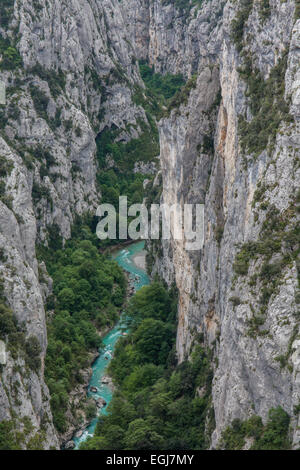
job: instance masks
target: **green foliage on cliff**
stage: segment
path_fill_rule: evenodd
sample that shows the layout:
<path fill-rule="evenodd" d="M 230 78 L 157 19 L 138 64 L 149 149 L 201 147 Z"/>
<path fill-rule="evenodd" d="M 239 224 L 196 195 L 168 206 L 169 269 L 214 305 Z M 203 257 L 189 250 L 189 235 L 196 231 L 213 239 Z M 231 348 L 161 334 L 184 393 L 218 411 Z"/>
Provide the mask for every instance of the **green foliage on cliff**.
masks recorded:
<path fill-rule="evenodd" d="M 263 425 L 262 419 L 258 416 L 254 416 L 243 422 L 237 419 L 233 421 L 230 427 L 226 428 L 222 435 L 222 441 L 221 446 L 226 450 L 242 450 L 246 443 L 245 439 L 247 438 L 252 441 L 251 450 L 286 450 L 291 448 L 291 443 L 288 435 L 290 419 L 289 415 L 280 407 L 276 408 L 272 408 L 269 412 L 269 416 L 266 425 Z"/>
<path fill-rule="evenodd" d="M 51 93 L 54 98 L 57 98 L 62 91 L 65 91 L 66 79 L 64 72 L 60 69 L 56 71 L 57 70 L 51 69 L 46 69 L 41 66 L 38 62 L 35 66 L 30 69 L 30 72 L 34 75 L 40 76 L 38 77 L 47 82 Z"/>
<path fill-rule="evenodd" d="M 4 295 L 4 290 L 2 280 L 0 286 L 0 339 L 6 342 L 9 350 L 10 350 L 14 357 L 16 357 L 20 349 L 24 348 L 25 340 L 24 331 L 20 328 L 18 326 L 17 320 L 11 309 L 7 304 L 6 299 Z"/>
<path fill-rule="evenodd" d="M 7 177 L 11 172 L 14 166 L 12 161 L 8 160 L 7 159 L 7 158 L 1 155 L 0 156 L 0 177 Z"/>
<path fill-rule="evenodd" d="M 231 26 L 231 32 L 232 38 L 239 52 L 241 52 L 243 48 L 244 43 L 243 38 L 244 40 L 244 33 L 247 21 L 253 8 L 253 0 L 240 0 L 239 5 L 240 8 L 237 12 L 236 16 L 233 20 Z"/>
<path fill-rule="evenodd" d="M 16 418 L 9 420 L 0 421 L 0 450 L 44 450 L 43 444 L 45 440 L 45 431 L 43 427 L 43 420 L 42 418 L 41 430 L 37 432 L 32 423 L 29 417 L 26 416 L 22 418 Z"/>
<path fill-rule="evenodd" d="M 26 338 L 26 332 L 23 326 L 18 323 L 17 319 L 12 310 L 8 305 L 4 293 L 3 281 L 0 281 L 0 339 L 6 343 L 6 347 L 14 359 L 20 358 L 24 359 L 26 367 L 38 374 L 40 370 L 41 364 L 40 355 L 41 351 L 41 347 L 37 337 L 33 336 Z"/>
<path fill-rule="evenodd" d="M 204 2 L 204 0 L 162 0 L 162 5 L 174 4 L 175 8 L 182 14 L 183 14 L 187 17 L 191 9 L 195 6 L 199 8 L 201 7 Z"/>
<path fill-rule="evenodd" d="M 164 75 L 160 73 L 154 73 L 154 66 L 150 67 L 145 61 L 140 61 L 140 70 L 141 76 L 147 88 L 153 92 L 159 99 L 163 99 L 168 100 L 185 84 L 185 80 L 181 74 L 175 74 L 167 73 Z"/>
<path fill-rule="evenodd" d="M 263 22 L 270 17 L 271 13 L 271 9 L 270 0 L 261 0 L 259 4 L 259 15 Z"/>
<path fill-rule="evenodd" d="M 158 139 L 158 133 L 156 125 L 153 119 L 148 115 L 148 124 L 141 120 L 138 121 L 139 128 L 142 132 L 138 138 L 132 138 L 125 142 L 124 140 L 118 140 L 123 130 L 115 127 L 110 128 L 105 128 L 98 136 L 96 140 L 97 148 L 97 157 L 99 168 L 97 175 L 97 183 L 102 197 L 100 202 L 105 203 L 113 204 L 118 211 L 119 197 L 126 195 L 128 199 L 128 205 L 143 202 L 144 194 L 143 182 L 148 177 L 152 176 L 133 171 L 136 162 L 150 163 L 160 154 Z M 102 244 L 111 244 L 115 241 L 108 240 Z M 130 133 L 130 128 L 126 130 Z"/>
<path fill-rule="evenodd" d="M 0 23 L 3 28 L 6 28 L 10 22 L 10 21 L 12 17 L 14 4 L 14 0 L 1 0 L 0 7 Z"/>
<path fill-rule="evenodd" d="M 36 86 L 32 84 L 30 86 L 30 92 L 33 102 L 35 110 L 38 115 L 39 116 L 47 121 L 48 120 L 47 111 L 48 106 L 49 102 L 49 98 L 48 97 L 43 90 L 42 90 L 37 86 Z"/>
<path fill-rule="evenodd" d="M 167 111 L 166 115 L 167 115 L 175 108 L 179 108 L 181 104 L 182 104 L 186 105 L 188 101 L 190 93 L 195 87 L 196 89 L 197 79 L 197 75 L 193 75 L 180 90 L 178 90 L 168 104 Z"/>
<path fill-rule="evenodd" d="M 14 423 L 11 419 L 10 421 L 6 420 L 1 422 L 0 423 L 0 450 L 21 450 L 21 447 L 18 443 L 17 445 L 14 426 Z"/>
<path fill-rule="evenodd" d="M 245 80 L 248 87 L 247 94 L 249 97 L 249 105 L 252 116 L 250 121 L 240 115 L 239 122 L 240 142 L 244 151 L 257 154 L 261 153 L 267 146 L 275 140 L 280 124 L 285 121 L 290 122 L 293 120 L 289 113 L 289 105 L 284 98 L 285 90 L 285 76 L 287 65 L 287 51 L 273 68 L 270 73 L 269 78 L 265 80 L 259 70 L 253 66 L 251 57 L 245 55 L 244 64 L 239 70 L 241 75 Z"/>
<path fill-rule="evenodd" d="M 300 18 L 300 0 L 295 0 L 295 20 L 296 20 Z"/>
<path fill-rule="evenodd" d="M 40 356 L 42 350 L 40 344 L 36 336 L 30 336 L 27 340 L 25 344 L 26 360 L 27 364 L 31 370 L 34 370 L 37 374 L 40 369 L 41 365 L 41 361 Z"/>
<path fill-rule="evenodd" d="M 65 414 L 68 407 L 69 398 L 68 394 L 77 385 L 83 381 L 79 371 L 89 365 L 90 357 L 89 352 L 96 351 L 100 345 L 101 341 L 96 329 L 106 328 L 113 325 L 117 320 L 120 307 L 124 300 L 126 289 L 126 281 L 123 273 L 117 264 L 99 253 L 97 247 L 92 244 L 93 236 L 90 232 L 90 240 L 80 240 L 78 228 L 73 235 L 79 236 L 67 242 L 63 250 L 59 243 L 50 249 L 39 247 L 40 257 L 46 261 L 47 269 L 53 280 L 53 296 L 49 298 L 47 304 L 49 309 L 54 309 L 54 313 L 48 316 L 48 347 L 45 365 L 45 375 L 51 396 L 51 407 L 54 419 L 54 423 L 58 431 L 62 432 L 66 430 L 66 421 Z"/>
<path fill-rule="evenodd" d="M 0 62 L 0 70 L 13 70 L 21 66 L 22 64 L 22 60 L 20 55 L 14 44 L 11 43 L 8 39 L 4 39 L 0 37 L 0 55 L 2 56 L 2 60 Z"/>
<path fill-rule="evenodd" d="M 133 321 L 131 333 L 126 337 L 122 338 L 117 345 L 114 358 L 110 364 L 109 371 L 118 387 L 108 408 L 109 416 L 102 416 L 98 423 L 95 436 L 81 445 L 82 449 L 116 449 L 137 450 L 166 449 L 201 449 L 209 447 L 209 439 L 205 432 L 205 422 L 209 426 L 208 435 L 214 427 L 213 412 L 211 408 L 211 387 L 212 373 L 210 367 L 210 353 L 199 345 L 195 347 L 190 359 L 176 368 L 175 345 L 177 300 L 174 290 L 168 291 L 157 281 L 151 285 L 143 288 L 131 299 L 128 311 Z M 197 394 L 196 390 L 201 390 L 201 394 Z"/>
<path fill-rule="evenodd" d="M 106 159 L 108 155 L 114 160 L 114 166 L 121 173 L 127 174 L 132 171 L 135 163 L 139 161 L 148 162 L 153 160 L 153 158 L 159 155 L 158 131 L 152 118 L 148 115 L 149 124 L 142 120 L 137 121 L 141 130 L 140 137 L 130 139 L 126 142 L 118 140 L 122 130 L 117 128 L 105 129 L 99 134 L 96 140 L 97 148 L 97 156 L 100 168 L 107 168 Z"/>
<path fill-rule="evenodd" d="M 265 322 L 268 305 L 272 295 L 276 293 L 279 287 L 286 269 L 295 263 L 299 263 L 300 245 L 299 246 L 300 232 L 300 225 L 296 220 L 295 216 L 300 204 L 296 196 L 292 205 L 281 214 L 278 209 L 272 205 L 269 206 L 266 213 L 266 217 L 259 235 L 258 240 L 248 242 L 242 245 L 235 258 L 233 266 L 236 276 L 246 276 L 249 270 L 250 262 L 255 266 L 254 263 L 260 261 L 258 269 L 251 279 L 251 285 L 254 289 L 258 284 L 259 294 L 259 311 L 255 313 L 253 317 L 249 322 L 249 335 L 254 337 L 258 334 L 264 334 L 266 331 L 259 329 Z M 276 254 L 276 261 L 271 260 Z"/>
<path fill-rule="evenodd" d="M 279 127 L 282 122 L 291 122 L 292 118 L 289 113 L 289 105 L 285 99 L 285 76 L 287 65 L 288 51 L 285 51 L 270 72 L 269 76 L 266 80 L 259 69 L 255 66 L 254 59 L 249 52 L 245 50 L 245 30 L 248 19 L 253 7 L 253 0 L 242 0 L 236 15 L 231 25 L 231 35 L 237 49 L 241 54 L 243 60 L 243 64 L 238 71 L 247 84 L 247 91 L 248 103 L 251 114 L 251 118 L 241 115 L 239 118 L 239 129 L 241 146 L 243 151 L 252 154 L 258 155 L 267 147 L 269 143 L 273 143 L 276 137 Z M 264 22 L 270 16 L 271 10 L 269 0 L 262 0 L 258 6 L 258 12 Z"/>

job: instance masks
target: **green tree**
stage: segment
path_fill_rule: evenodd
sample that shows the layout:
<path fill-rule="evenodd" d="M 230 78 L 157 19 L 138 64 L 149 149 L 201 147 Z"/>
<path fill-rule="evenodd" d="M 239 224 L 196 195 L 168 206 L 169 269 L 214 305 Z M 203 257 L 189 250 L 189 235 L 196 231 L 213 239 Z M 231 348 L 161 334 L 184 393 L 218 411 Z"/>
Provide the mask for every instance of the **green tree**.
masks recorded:
<path fill-rule="evenodd" d="M 138 354 L 138 360 L 141 362 L 151 362 L 157 365 L 165 363 L 169 352 L 174 341 L 174 331 L 172 325 L 165 324 L 161 321 L 150 318 L 146 318 L 139 326 L 137 330 L 134 332 L 133 339 L 135 343 L 135 348 Z M 161 348 L 165 343 L 168 347 Z"/>
<path fill-rule="evenodd" d="M 59 292 L 58 296 L 58 300 L 62 309 L 70 310 L 71 312 L 75 302 L 75 295 L 72 289 L 66 287 Z"/>
<path fill-rule="evenodd" d="M 158 449 L 162 448 L 164 442 L 163 437 L 158 434 L 149 423 L 140 418 L 131 422 L 129 426 L 128 430 L 125 435 L 125 445 L 128 449 L 133 450 L 147 450 Z"/>

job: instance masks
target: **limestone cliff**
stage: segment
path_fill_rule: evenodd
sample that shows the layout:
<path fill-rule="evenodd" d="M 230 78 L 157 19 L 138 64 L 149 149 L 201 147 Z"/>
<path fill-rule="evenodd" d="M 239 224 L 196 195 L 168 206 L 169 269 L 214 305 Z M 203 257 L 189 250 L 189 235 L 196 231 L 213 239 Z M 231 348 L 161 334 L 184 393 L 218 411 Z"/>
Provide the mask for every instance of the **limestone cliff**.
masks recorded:
<path fill-rule="evenodd" d="M 141 35 L 136 42 L 138 50 L 160 71 L 183 71 L 187 77 L 197 73 L 197 80 L 189 95 L 159 124 L 163 183 L 162 201 L 170 203 L 205 203 L 205 242 L 202 252 L 187 252 L 180 241 L 165 242 L 154 267 L 169 283 L 175 281 L 179 290 L 179 322 L 177 336 L 177 351 L 180 362 L 187 357 L 196 333 L 202 333 L 206 344 L 213 348 L 216 360 L 213 387 L 213 399 L 216 423 L 211 446 L 218 445 L 222 431 L 234 418 L 245 419 L 255 413 L 266 419 L 270 407 L 282 406 L 292 418 L 294 447 L 299 447 L 299 356 L 298 269 L 295 253 L 299 250 L 299 219 L 296 208 L 299 195 L 299 3 L 294 1 L 246 2 L 222 2 L 212 1 L 201 2 L 200 7 L 176 9 L 172 2 L 150 2 L 142 21 L 135 11 L 129 13 L 135 18 Z"/>
<path fill-rule="evenodd" d="M 270 407 L 281 406 L 291 415 L 294 447 L 299 447 L 299 391 L 300 343 L 299 336 L 297 244 L 299 240 L 296 204 L 299 200 L 299 57 L 300 22 L 298 0 L 244 1 L 199 0 L 194 2 L 166 0 L 70 0 L 6 0 L 1 8 L 1 79 L 7 86 L 7 105 L 1 110 L 1 180 L 0 223 L 1 274 L 5 297 L 27 339 L 38 338 L 42 366 L 39 371 L 28 371 L 24 358 L 8 353 L 7 364 L 2 368 L 0 387 L 0 420 L 29 416 L 34 427 L 29 436 L 44 428 L 44 448 L 59 445 L 52 423 L 48 392 L 43 379 L 43 361 L 47 345 L 44 302 L 51 289 L 51 281 L 36 258 L 35 245 L 57 235 L 68 239 L 75 216 L 94 209 L 100 198 L 96 183 L 95 139 L 104 129 L 118 128 L 118 139 L 125 142 L 141 134 L 141 121 L 148 125 L 147 114 L 134 98 L 134 92 L 143 88 L 136 59 L 147 59 L 159 73 L 182 73 L 187 80 L 187 85 L 159 123 L 162 181 L 162 202 L 205 203 L 205 243 L 202 252 L 186 251 L 183 243 L 177 241 L 163 242 L 152 271 L 161 274 L 170 285 L 174 280 L 179 290 L 179 322 L 177 336 L 177 351 L 180 362 L 188 356 L 196 333 L 202 333 L 205 344 L 214 350 L 213 401 L 216 423 L 211 446 L 217 447 L 223 429 L 235 418 L 245 419 L 254 413 L 266 418 Z"/>
<path fill-rule="evenodd" d="M 1 259 L 0 273 L 4 289 L 3 294 L 16 319 L 18 334 L 23 334 L 26 341 L 32 337 L 38 340 L 42 365 L 39 371 L 28 370 L 23 352 L 11 353 L 11 344 L 7 344 L 7 363 L 2 366 L 0 386 L 0 420 L 15 420 L 17 428 L 24 433 L 23 446 L 27 444 L 39 430 L 43 429 L 42 444 L 45 449 L 59 445 L 53 425 L 49 403 L 49 394 L 43 378 L 44 370 L 43 363 L 47 346 L 45 302 L 51 290 L 51 282 L 43 264 L 39 264 L 36 257 L 36 245 L 58 237 L 69 238 L 75 216 L 94 211 L 101 196 L 96 187 L 96 136 L 105 128 L 120 128 L 119 140 L 127 141 L 141 133 L 140 122 L 148 123 L 144 109 L 133 103 L 133 85 L 142 86 L 134 53 L 127 36 L 120 3 L 112 1 L 23 1 L 5 1 L 1 7 L 1 79 L 6 85 L 6 105 L 1 107 L 1 133 L 0 137 L 1 163 L 0 239 Z M 33 428 L 25 435 L 24 417 L 30 418 Z"/>

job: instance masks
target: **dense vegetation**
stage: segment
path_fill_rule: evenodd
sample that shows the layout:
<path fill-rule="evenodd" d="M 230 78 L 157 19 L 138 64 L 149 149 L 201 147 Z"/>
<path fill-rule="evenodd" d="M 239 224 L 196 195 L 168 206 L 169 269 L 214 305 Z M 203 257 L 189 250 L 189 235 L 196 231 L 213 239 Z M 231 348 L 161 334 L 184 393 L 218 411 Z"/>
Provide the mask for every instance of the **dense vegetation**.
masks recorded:
<path fill-rule="evenodd" d="M 127 196 L 128 200 L 128 206 L 134 203 L 143 203 L 144 191 L 143 183 L 148 175 L 133 171 L 136 162 L 143 162 L 148 163 L 154 160 L 160 153 L 158 139 L 158 133 L 156 124 L 149 114 L 148 119 L 149 125 L 140 119 L 138 123 L 142 132 L 138 138 L 133 138 L 126 142 L 117 139 L 123 130 L 114 127 L 110 129 L 106 128 L 99 134 L 96 140 L 97 148 L 97 158 L 99 166 L 99 170 L 97 174 L 97 181 L 100 193 L 102 194 L 101 202 L 112 204 L 118 213 L 119 199 L 120 196 Z M 114 243 L 114 241 L 106 240 L 106 244 Z M 150 174 L 147 178 L 151 178 Z M 115 243 L 119 243 L 116 239 Z"/>
<path fill-rule="evenodd" d="M 49 296 L 47 304 L 48 310 L 54 309 L 54 314 L 48 317 L 48 347 L 46 361 L 45 377 L 50 390 L 52 411 L 56 428 L 62 433 L 66 428 L 66 421 L 65 414 L 68 407 L 68 394 L 77 384 L 83 382 L 79 371 L 89 365 L 90 357 L 88 352 L 95 351 L 102 343 L 96 330 L 112 326 L 118 318 L 120 308 L 124 301 L 126 290 L 126 281 L 122 271 L 117 264 L 100 254 L 96 246 L 95 237 L 87 226 L 83 225 L 80 230 L 77 225 L 73 233 L 73 237 L 62 249 L 58 231 L 55 226 L 50 229 L 49 248 L 39 247 L 40 257 L 46 261 L 47 269 L 53 280 L 53 296 Z"/>
<path fill-rule="evenodd" d="M 1 0 L 0 7 L 0 23 L 3 28 L 6 28 L 8 25 L 12 17 L 13 10 L 14 4 L 14 0 Z"/>
<path fill-rule="evenodd" d="M 82 449 L 129 449 L 133 450 L 146 449 L 201 449 L 207 447 L 209 440 L 205 433 L 205 421 L 208 416 L 208 421 L 213 428 L 213 413 L 211 409 L 210 393 L 212 376 L 210 366 L 210 353 L 199 345 L 195 347 L 191 359 L 176 367 L 175 346 L 176 315 L 177 305 L 174 289 L 168 292 L 157 280 L 152 285 L 142 288 L 130 302 L 128 312 L 132 319 L 132 331 L 127 337 L 120 340 L 116 348 L 115 356 L 110 365 L 109 370 L 118 388 L 108 408 L 109 414 L 100 418 L 95 436 L 82 444 Z M 202 392 L 197 394 L 197 389 Z"/>
<path fill-rule="evenodd" d="M 231 426 L 224 431 L 222 437 L 222 448 L 229 450 L 238 450 L 243 449 L 246 443 L 245 438 L 250 439 L 251 445 L 251 450 L 285 450 L 290 449 L 291 443 L 288 435 L 290 419 L 289 415 L 280 407 L 269 410 L 269 415 L 268 422 L 264 426 L 261 418 L 258 416 L 253 416 L 244 422 L 237 419 L 232 422 Z"/>
<path fill-rule="evenodd" d="M 0 63 L 0 70 L 13 70 L 21 66 L 22 64 L 22 60 L 20 55 L 14 44 L 13 45 L 9 39 L 4 39 L 0 36 L 0 54 L 2 57 L 2 59 Z"/>
<path fill-rule="evenodd" d="M 148 162 L 153 160 L 153 158 L 159 155 L 158 132 L 155 124 L 150 116 L 148 116 L 150 126 L 143 121 L 139 119 L 138 124 L 142 131 L 140 137 L 131 139 L 127 142 L 122 141 L 118 141 L 118 137 L 122 130 L 117 128 L 106 129 L 100 133 L 96 140 L 97 146 L 97 155 L 99 164 L 102 169 L 106 167 L 107 163 L 106 159 L 109 154 L 114 161 L 114 165 L 122 174 L 127 174 L 133 170 L 135 162 L 139 161 Z"/>
<path fill-rule="evenodd" d="M 153 92 L 159 99 L 166 100 L 170 99 L 185 84 L 185 80 L 181 74 L 175 74 L 167 73 L 164 75 L 154 72 L 154 66 L 150 67 L 145 61 L 140 61 L 140 70 L 141 76 L 147 88 Z"/>
<path fill-rule="evenodd" d="M 173 109 L 179 108 L 181 104 L 185 104 L 186 106 L 191 90 L 196 87 L 197 79 L 197 75 L 192 75 L 190 79 L 186 82 L 181 74 L 174 75 L 169 73 L 164 75 L 154 72 L 154 68 L 149 66 L 145 61 L 140 61 L 140 72 L 146 86 L 145 95 L 146 93 L 147 102 L 140 91 L 136 93 L 135 97 L 136 103 L 142 105 L 149 112 L 155 115 L 159 119 L 168 116 Z"/>

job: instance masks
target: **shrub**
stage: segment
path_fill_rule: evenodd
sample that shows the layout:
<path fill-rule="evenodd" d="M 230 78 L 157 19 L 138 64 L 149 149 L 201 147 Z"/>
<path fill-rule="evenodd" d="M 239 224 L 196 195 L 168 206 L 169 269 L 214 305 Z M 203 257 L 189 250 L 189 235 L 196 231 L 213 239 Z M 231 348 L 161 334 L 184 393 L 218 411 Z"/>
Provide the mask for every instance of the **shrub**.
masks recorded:
<path fill-rule="evenodd" d="M 290 122 L 292 118 L 289 114 L 289 107 L 284 98 L 285 84 L 285 75 L 287 60 L 287 55 L 286 54 L 279 60 L 277 65 L 271 70 L 269 78 L 265 81 L 260 73 L 257 69 L 253 69 L 251 65 L 247 65 L 241 72 L 248 84 L 249 89 L 248 93 L 250 98 L 250 108 L 253 116 L 251 121 L 248 121 L 240 115 L 239 122 L 239 128 L 242 148 L 250 153 L 254 153 L 258 154 L 264 150 L 270 141 L 274 141 L 279 127 L 282 121 Z"/>
<path fill-rule="evenodd" d="M 32 192 L 32 197 L 35 202 L 37 202 L 44 198 L 47 200 L 51 201 L 51 198 L 50 191 L 46 186 L 40 185 L 36 182 L 33 183 Z"/>
<path fill-rule="evenodd" d="M 82 135 L 82 131 L 80 127 L 76 127 L 75 129 L 75 133 L 77 137 L 81 137 Z"/>
<path fill-rule="evenodd" d="M 34 105 L 36 111 L 39 116 L 46 120 L 48 120 L 47 111 L 49 100 L 49 99 L 45 93 L 38 87 L 32 84 L 31 84 L 29 88 Z"/>
<path fill-rule="evenodd" d="M 12 17 L 13 10 L 14 4 L 14 0 L 1 0 L 0 7 L 0 20 L 2 27 L 6 28 L 9 24 Z"/>
<path fill-rule="evenodd" d="M 0 339 L 5 340 L 7 335 L 16 332 L 17 329 L 16 322 L 15 318 L 11 309 L 5 305 L 5 303 L 1 299 L 0 306 Z"/>
<path fill-rule="evenodd" d="M 41 365 L 41 361 L 40 357 L 41 351 L 41 347 L 37 337 L 33 336 L 30 336 L 26 342 L 25 347 L 26 357 L 25 359 L 27 364 L 29 368 L 37 373 L 39 372 Z"/>
<path fill-rule="evenodd" d="M 89 420 L 91 420 L 95 418 L 97 414 L 97 407 L 95 403 L 90 403 L 86 406 L 85 410 L 86 418 Z"/>
<path fill-rule="evenodd" d="M 150 67 L 145 61 L 140 61 L 140 70 L 141 76 L 147 88 L 153 93 L 158 96 L 158 98 L 162 97 L 164 99 L 170 99 L 185 83 L 184 77 L 180 74 L 175 75 L 168 73 L 164 75 L 154 72 L 154 66 Z"/>
<path fill-rule="evenodd" d="M 16 440 L 15 431 L 15 425 L 13 421 L 3 420 L 5 421 L 0 422 L 0 450 L 21 450 L 21 447 L 17 444 Z"/>
<path fill-rule="evenodd" d="M 251 447 L 251 450 L 286 450 L 291 448 L 291 443 L 288 436 L 290 417 L 281 407 L 270 409 L 266 425 L 263 425 L 261 418 L 255 415 L 243 422 L 241 420 L 235 419 L 231 424 L 231 426 L 227 427 L 222 434 L 222 441 L 221 446 L 226 450 L 241 450 L 245 445 L 245 437 L 254 438 L 254 441 Z"/>
<path fill-rule="evenodd" d="M 4 156 L 0 155 L 0 177 L 5 177 L 9 175 L 13 167 L 13 163 L 5 158 Z"/>
<path fill-rule="evenodd" d="M 60 95 L 62 91 L 65 91 L 66 82 L 66 78 L 64 72 L 60 69 L 57 71 L 53 69 L 44 69 L 41 65 L 37 63 L 30 71 L 33 75 L 38 75 L 42 80 L 47 82 L 51 93 L 54 98 L 56 98 Z"/>
<path fill-rule="evenodd" d="M 236 256 L 233 268 L 236 274 L 241 275 L 247 275 L 248 273 L 249 266 L 250 260 L 256 257 L 257 251 L 257 244 L 254 242 L 249 242 L 244 244 L 242 248 Z"/>
<path fill-rule="evenodd" d="M 187 82 L 184 87 L 181 88 L 179 92 L 178 90 L 173 97 L 169 102 L 166 115 L 167 115 L 175 108 L 179 108 L 181 104 L 182 104 L 186 105 L 188 101 L 191 90 L 195 89 L 196 88 L 197 80 L 197 75 L 193 75 Z"/>
<path fill-rule="evenodd" d="M 3 52 L 3 58 L 1 64 L 1 68 L 4 69 L 14 69 L 21 65 L 22 61 L 18 51 L 14 47 L 10 46 Z"/>
<path fill-rule="evenodd" d="M 11 43 L 9 39 L 3 39 L 1 36 L 0 41 L 0 54 L 2 55 L 2 59 L 0 65 L 0 70 L 13 70 L 18 68 L 22 66 L 22 60 L 20 55 L 13 43 Z M 0 16 L 1 14 L 1 6 L 0 8 Z M 2 7 L 2 3 L 1 1 L 1 5 Z"/>
<path fill-rule="evenodd" d="M 240 0 L 240 8 L 237 13 L 236 17 L 233 20 L 231 26 L 231 32 L 232 38 L 239 52 L 241 52 L 243 45 L 244 30 L 249 17 L 253 7 L 253 0 Z"/>
<path fill-rule="evenodd" d="M 261 0 L 259 4 L 259 15 L 263 22 L 270 17 L 271 13 L 271 11 L 270 0 Z"/>

